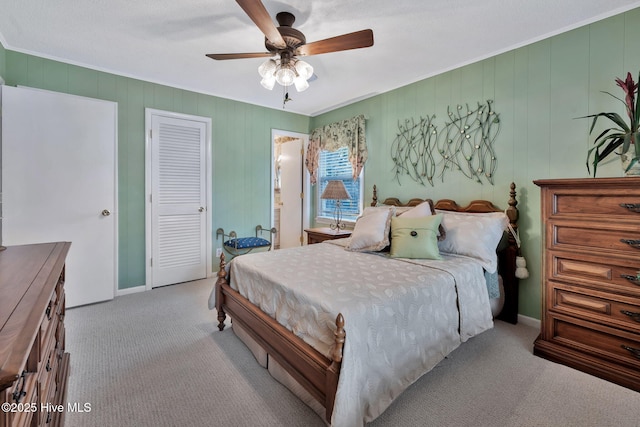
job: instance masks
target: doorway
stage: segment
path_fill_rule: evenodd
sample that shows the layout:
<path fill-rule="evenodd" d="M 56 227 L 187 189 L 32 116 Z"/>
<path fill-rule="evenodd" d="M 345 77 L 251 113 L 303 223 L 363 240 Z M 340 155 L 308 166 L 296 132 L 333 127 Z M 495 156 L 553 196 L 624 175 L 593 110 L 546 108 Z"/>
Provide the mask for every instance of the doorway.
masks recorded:
<path fill-rule="evenodd" d="M 272 150 L 273 154 L 272 181 L 272 213 L 273 217 L 272 224 L 278 231 L 274 239 L 274 249 L 281 249 L 303 245 L 306 239 L 304 228 L 308 227 L 309 198 L 307 194 L 307 190 L 309 185 L 308 176 L 304 171 L 304 155 L 308 140 L 308 135 L 299 133 L 273 129 L 272 134 Z"/>
<path fill-rule="evenodd" d="M 147 203 L 146 215 L 147 269 L 146 289 L 205 278 L 212 272 L 211 246 L 211 168 L 211 119 L 207 118 L 152 109 L 146 109 L 147 142 L 146 147 L 146 177 Z"/>

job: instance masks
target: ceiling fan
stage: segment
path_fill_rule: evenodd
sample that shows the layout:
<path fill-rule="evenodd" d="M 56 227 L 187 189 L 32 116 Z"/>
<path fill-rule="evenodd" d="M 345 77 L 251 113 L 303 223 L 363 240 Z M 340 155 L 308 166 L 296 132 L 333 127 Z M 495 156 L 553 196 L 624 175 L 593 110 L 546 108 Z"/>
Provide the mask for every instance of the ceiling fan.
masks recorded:
<path fill-rule="evenodd" d="M 207 57 L 217 60 L 269 57 L 258 69 L 262 79 L 261 84 L 269 90 L 273 89 L 276 82 L 285 87 L 294 85 L 299 92 L 308 88 L 308 81 L 313 75 L 313 69 L 310 64 L 297 58 L 300 57 L 368 47 L 373 46 L 373 33 L 371 29 L 363 30 L 313 42 L 308 44 L 303 33 L 292 27 L 296 17 L 288 12 L 280 12 L 276 16 L 279 26 L 275 25 L 261 0 L 236 0 L 245 12 L 265 35 L 265 46 L 268 52 L 244 53 L 206 54 Z"/>

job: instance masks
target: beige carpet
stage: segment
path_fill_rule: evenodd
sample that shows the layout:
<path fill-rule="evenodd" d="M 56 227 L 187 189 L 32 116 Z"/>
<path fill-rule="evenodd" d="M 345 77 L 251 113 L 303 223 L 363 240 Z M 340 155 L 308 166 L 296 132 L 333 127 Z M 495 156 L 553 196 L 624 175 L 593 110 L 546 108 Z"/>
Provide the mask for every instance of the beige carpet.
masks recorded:
<path fill-rule="evenodd" d="M 72 356 L 68 401 L 91 404 L 91 412 L 66 414 L 67 427 L 116 426 L 323 426 L 323 420 L 293 396 L 256 363 L 251 354 L 230 329 L 218 333 L 214 312 L 206 308 L 213 281 L 197 281 L 156 289 L 152 291 L 119 297 L 110 302 L 71 309 L 67 312 L 67 347 Z M 555 364 L 532 355 L 532 343 L 538 333 L 533 327 L 496 322 L 495 328 L 465 343 L 432 371 L 423 377 L 401 395 L 371 426 L 640 426 L 640 394 L 561 365 Z"/>

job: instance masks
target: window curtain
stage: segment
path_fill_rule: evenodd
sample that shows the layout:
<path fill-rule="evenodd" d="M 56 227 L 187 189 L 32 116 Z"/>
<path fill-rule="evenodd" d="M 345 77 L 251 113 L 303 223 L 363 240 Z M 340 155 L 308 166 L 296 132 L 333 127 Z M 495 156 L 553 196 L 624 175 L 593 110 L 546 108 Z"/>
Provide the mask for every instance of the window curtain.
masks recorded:
<path fill-rule="evenodd" d="M 311 134 L 306 157 L 305 163 L 310 175 L 310 180 L 313 185 L 317 182 L 317 173 L 319 158 L 319 154 L 321 150 L 330 151 L 335 151 L 343 147 L 348 147 L 349 153 L 349 161 L 352 166 L 354 181 L 358 177 L 368 157 L 368 152 L 365 139 L 365 118 L 363 114 L 355 117 L 314 129 Z"/>

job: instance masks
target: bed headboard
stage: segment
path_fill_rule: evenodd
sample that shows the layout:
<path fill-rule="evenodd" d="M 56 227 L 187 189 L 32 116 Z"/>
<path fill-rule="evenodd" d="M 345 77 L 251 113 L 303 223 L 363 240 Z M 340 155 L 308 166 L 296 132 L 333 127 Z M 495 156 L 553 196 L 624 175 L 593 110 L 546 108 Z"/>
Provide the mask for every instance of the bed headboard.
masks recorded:
<path fill-rule="evenodd" d="M 519 279 L 515 276 L 516 266 L 516 257 L 520 254 L 518 244 L 513 233 L 517 232 L 519 213 L 517 206 L 518 202 L 516 198 L 516 184 L 511 182 L 509 195 L 506 209 L 501 209 L 488 200 L 474 200 L 465 206 L 461 206 L 451 199 L 442 199 L 434 203 L 435 209 L 469 213 L 505 212 L 509 220 L 510 227 L 513 231 L 508 233 L 508 245 L 498 252 L 499 268 L 500 275 L 502 276 L 505 296 L 504 308 L 497 318 L 513 324 L 517 323 L 519 287 Z M 413 198 L 404 204 L 396 197 L 390 197 L 383 200 L 381 205 L 404 206 L 415 206 L 429 199 Z M 377 188 L 374 184 L 371 206 L 378 206 Z"/>
<path fill-rule="evenodd" d="M 453 199 L 443 199 L 435 202 L 435 208 L 437 209 L 460 212 L 475 213 L 498 212 L 504 211 L 509 219 L 510 225 L 517 231 L 517 222 L 519 218 L 519 212 L 517 208 L 518 202 L 516 198 L 515 183 L 511 182 L 510 187 L 509 198 L 507 202 L 507 209 L 502 209 L 494 205 L 491 201 L 483 200 L 474 200 L 464 207 L 459 206 Z M 406 203 L 402 203 L 399 198 L 389 197 L 383 200 L 381 205 L 404 206 L 416 206 L 424 201 L 430 199 L 413 198 Z M 377 186 L 373 185 L 373 194 L 371 206 L 378 206 Z"/>

